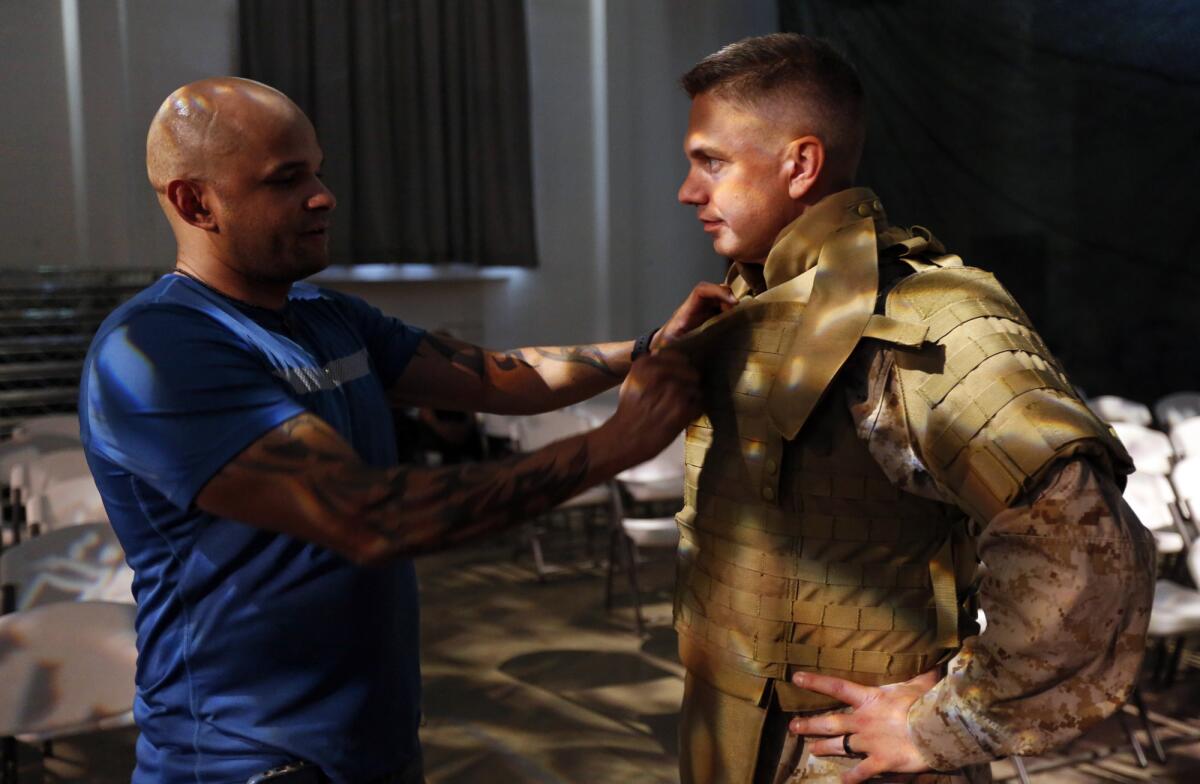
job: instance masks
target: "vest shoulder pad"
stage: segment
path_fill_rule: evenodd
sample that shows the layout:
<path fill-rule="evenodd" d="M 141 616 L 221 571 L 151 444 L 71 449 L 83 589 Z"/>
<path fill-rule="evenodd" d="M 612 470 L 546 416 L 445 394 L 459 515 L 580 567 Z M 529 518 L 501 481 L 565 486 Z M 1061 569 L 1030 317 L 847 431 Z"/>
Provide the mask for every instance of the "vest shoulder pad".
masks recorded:
<path fill-rule="evenodd" d="M 1086 407 L 1021 308 L 990 272 L 970 267 L 947 267 L 914 273 L 900 281 L 888 295 L 885 309 L 888 316 L 928 327 L 927 342 L 920 350 L 895 350 L 897 377 L 914 446 L 934 478 L 975 519 L 985 524 L 1036 483 L 1054 459 L 1085 453 L 1107 467 L 1121 484 L 1133 463 L 1113 431 Z"/>

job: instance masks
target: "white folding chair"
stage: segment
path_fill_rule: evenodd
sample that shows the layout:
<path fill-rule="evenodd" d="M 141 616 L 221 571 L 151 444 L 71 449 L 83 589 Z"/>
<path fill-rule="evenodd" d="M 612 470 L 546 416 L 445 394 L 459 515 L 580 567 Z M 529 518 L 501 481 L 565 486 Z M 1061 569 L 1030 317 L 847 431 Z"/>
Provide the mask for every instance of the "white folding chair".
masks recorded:
<path fill-rule="evenodd" d="M 1175 423 L 1169 431 L 1169 436 L 1177 457 L 1182 458 L 1190 456 L 1200 456 L 1200 416 L 1184 419 Z"/>
<path fill-rule="evenodd" d="M 1158 653 L 1154 676 L 1157 681 L 1170 685 L 1178 668 L 1186 637 L 1200 631 L 1200 592 L 1168 579 L 1159 579 L 1156 584 L 1147 635 L 1158 642 Z M 1132 698 L 1158 762 L 1167 763 L 1166 753 L 1148 716 L 1140 688 L 1135 686 Z M 1200 585 L 1200 548 L 1192 547 L 1185 558 L 1188 570 L 1194 584 Z M 1126 726 L 1126 732 L 1138 762 L 1143 768 L 1147 766 L 1145 755 L 1133 733 Z M 1168 642 L 1175 640 L 1174 653 L 1168 654 Z"/>
<path fill-rule="evenodd" d="M 94 482 L 82 450 L 76 449 L 36 455 L 24 462 L 14 465 L 10 478 L 10 490 L 15 508 L 23 511 L 23 522 L 34 535 L 42 531 L 87 522 L 108 521 L 99 491 Z"/>
<path fill-rule="evenodd" d="M 610 539 L 605 605 L 611 611 L 613 603 L 613 586 L 616 564 L 619 559 L 627 575 L 634 605 L 636 628 L 638 635 L 644 634 L 645 623 L 637 574 L 640 549 L 676 549 L 679 541 L 679 530 L 673 515 L 648 517 L 632 514 L 637 508 L 670 502 L 677 510 L 682 503 L 684 476 L 683 472 L 685 440 L 683 432 L 654 458 L 617 474 L 612 495 L 613 523 Z M 630 500 L 632 508 L 626 506 L 625 496 Z"/>
<path fill-rule="evenodd" d="M 80 441 L 80 430 L 78 414 L 63 414 L 61 415 L 49 415 L 31 418 L 23 421 L 13 429 L 12 435 L 15 440 L 20 440 L 40 435 L 55 435 L 73 439 L 77 445 Z"/>
<path fill-rule="evenodd" d="M 526 452 L 539 449 L 559 440 L 584 433 L 592 429 L 590 421 L 565 409 L 536 415 L 515 418 L 512 424 L 513 440 L 518 450 Z M 585 511 L 590 508 L 609 510 L 611 503 L 611 487 L 604 483 L 590 488 L 558 505 L 551 513 L 564 513 L 574 510 Z M 550 572 L 545 560 L 539 524 L 531 521 L 526 530 L 534 561 L 535 571 L 540 581 Z M 590 532 L 587 536 L 588 545 L 591 550 Z"/>
<path fill-rule="evenodd" d="M 1166 555 L 1182 552 L 1185 545 L 1184 537 L 1178 529 L 1176 517 L 1172 507 L 1176 499 L 1171 484 L 1165 476 L 1135 471 L 1127 480 L 1123 498 L 1144 526 L 1153 533 L 1159 553 Z"/>
<path fill-rule="evenodd" d="M 1167 395 L 1157 401 L 1154 406 L 1155 416 L 1160 426 L 1168 431 L 1181 421 L 1195 417 L 1200 417 L 1200 392 L 1184 391 Z"/>
<path fill-rule="evenodd" d="M 23 611 L 50 603 L 84 601 L 133 602 L 132 585 L 133 572 L 125 562 L 123 550 L 110 525 L 106 523 L 90 523 L 51 531 L 6 549 L 0 556 L 0 583 L 6 599 L 3 612 Z"/>
<path fill-rule="evenodd" d="M 1140 425 L 1121 422 L 1114 422 L 1111 426 L 1132 457 L 1138 472 L 1165 475 L 1169 474 L 1175 453 L 1170 439 L 1165 433 Z"/>
<path fill-rule="evenodd" d="M 517 447 L 522 451 L 534 451 L 562 439 L 588 432 L 592 427 L 590 422 L 577 414 L 563 410 L 559 410 L 536 415 L 516 418 L 512 430 Z M 564 502 L 557 508 L 566 508 L 609 503 L 610 491 L 605 485 L 598 485 Z"/>
<path fill-rule="evenodd" d="M 1185 458 L 1177 462 L 1172 470 L 1171 480 L 1186 517 L 1194 521 L 1200 513 L 1200 456 Z"/>
<path fill-rule="evenodd" d="M 15 769 L 15 737 L 30 743 L 42 743 L 60 737 L 133 724 L 132 709 L 135 690 L 136 660 L 135 606 L 125 603 L 97 602 L 70 602 L 45 605 L 26 611 L 0 615 L 0 727 L 0 735 L 5 739 L 3 763 L 8 770 Z"/>
<path fill-rule="evenodd" d="M 1102 419 L 1110 423 L 1127 423 L 1145 426 L 1149 426 L 1152 421 L 1152 416 L 1149 408 L 1143 404 L 1114 395 L 1107 395 L 1086 400 L 1088 407 Z"/>
<path fill-rule="evenodd" d="M 617 409 L 619 399 L 615 389 L 571 406 L 567 409 L 589 422 L 592 427 L 597 427 L 612 416 Z"/>

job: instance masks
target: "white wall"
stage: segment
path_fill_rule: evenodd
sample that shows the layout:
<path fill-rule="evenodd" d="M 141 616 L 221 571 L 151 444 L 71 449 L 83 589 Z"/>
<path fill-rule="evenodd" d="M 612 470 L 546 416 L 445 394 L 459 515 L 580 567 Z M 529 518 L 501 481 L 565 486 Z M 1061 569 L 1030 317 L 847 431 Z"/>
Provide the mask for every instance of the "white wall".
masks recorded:
<path fill-rule="evenodd" d="M 172 239 L 144 175 L 144 138 L 149 122 L 162 100 L 175 87 L 203 76 L 236 71 L 237 0 L 205 0 L 204 4 L 177 0 L 5 0 L 0 9 L 0 107 L 0 149 L 4 174 L 0 190 L 0 236 L 6 237 L 0 267 L 29 268 L 38 265 L 171 267 L 174 254 Z"/>
<path fill-rule="evenodd" d="M 686 168 L 680 148 L 689 105 L 676 80 L 696 61 L 728 41 L 776 29 L 775 0 L 528 0 L 536 223 L 540 266 L 504 280 L 330 284 L 366 297 L 390 313 L 427 327 L 448 326 L 467 338 L 498 347 L 532 343 L 572 343 L 633 336 L 663 321 L 699 278 L 720 279 L 723 268 L 689 210 L 675 203 L 675 193 Z M 171 266 L 174 250 L 166 224 L 144 179 L 144 131 L 162 99 L 176 86 L 206 75 L 237 72 L 237 2 L 230 0 L 7 0 L 0 7 L 0 147 L 5 175 L 0 184 L 0 236 L 7 238 L 0 265 Z M 64 12 L 78 14 L 79 103 L 72 114 L 69 46 L 64 46 Z M 72 160 L 72 127 L 84 154 Z"/>

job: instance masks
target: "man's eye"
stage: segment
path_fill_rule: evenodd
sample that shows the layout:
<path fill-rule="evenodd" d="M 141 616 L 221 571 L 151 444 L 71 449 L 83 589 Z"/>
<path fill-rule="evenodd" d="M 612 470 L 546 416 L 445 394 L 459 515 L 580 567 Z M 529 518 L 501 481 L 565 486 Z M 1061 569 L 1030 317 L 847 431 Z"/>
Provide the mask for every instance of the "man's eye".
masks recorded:
<path fill-rule="evenodd" d="M 705 158 L 705 167 L 710 172 L 718 171 L 724 163 L 722 160 L 714 158 Z"/>

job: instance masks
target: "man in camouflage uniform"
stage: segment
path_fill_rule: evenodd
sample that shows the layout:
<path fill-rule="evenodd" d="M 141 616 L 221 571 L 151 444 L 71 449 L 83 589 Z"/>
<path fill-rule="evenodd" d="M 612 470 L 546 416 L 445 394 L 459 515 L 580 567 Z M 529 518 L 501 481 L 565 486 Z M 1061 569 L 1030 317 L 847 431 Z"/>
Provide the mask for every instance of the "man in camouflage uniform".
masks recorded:
<path fill-rule="evenodd" d="M 677 344 L 703 369 L 706 415 L 689 428 L 675 618 L 687 675 L 681 719 L 681 770 L 683 782 L 860 782 L 887 772 L 916 774 L 915 781 L 987 781 L 989 760 L 1057 747 L 1119 709 L 1140 667 L 1153 587 L 1153 541 L 1120 498 L 1130 460 L 1109 429 L 1088 411 L 1020 308 L 992 276 L 951 256 L 927 230 L 893 228 L 871 190 L 851 187 L 864 137 L 862 90 L 852 68 L 825 43 L 794 34 L 778 34 L 734 43 L 697 64 L 682 80 L 693 101 L 685 149 L 691 167 L 678 198 L 695 208 L 718 253 L 733 261 L 727 282 L 740 303 Z M 986 630 L 974 624 L 978 606 L 985 610 Z"/>

